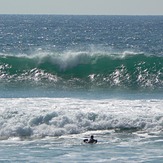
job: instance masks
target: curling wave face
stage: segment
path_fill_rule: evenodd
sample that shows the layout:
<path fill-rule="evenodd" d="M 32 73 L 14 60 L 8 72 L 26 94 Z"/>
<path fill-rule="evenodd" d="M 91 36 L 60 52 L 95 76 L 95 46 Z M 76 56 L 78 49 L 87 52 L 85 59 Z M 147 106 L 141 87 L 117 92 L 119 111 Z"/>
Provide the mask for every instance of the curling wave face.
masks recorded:
<path fill-rule="evenodd" d="M 63 53 L 45 52 L 39 53 L 31 55 L 0 55 L 0 83 L 1 87 L 7 87 L 19 85 L 26 86 L 24 85 L 37 86 L 51 87 L 70 88 L 92 89 L 95 88 L 110 88 L 135 89 L 147 89 L 151 90 L 156 89 L 163 90 L 163 57 L 161 56 L 147 55 L 143 53 L 124 52 L 122 53 L 111 53 L 99 51 L 95 52 L 85 51 L 68 51 Z"/>

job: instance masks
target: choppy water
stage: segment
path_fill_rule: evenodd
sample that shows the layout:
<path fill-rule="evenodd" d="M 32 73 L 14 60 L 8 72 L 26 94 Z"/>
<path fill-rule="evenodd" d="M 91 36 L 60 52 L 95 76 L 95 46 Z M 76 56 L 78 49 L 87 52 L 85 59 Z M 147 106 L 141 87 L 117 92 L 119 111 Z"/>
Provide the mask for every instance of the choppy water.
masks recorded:
<path fill-rule="evenodd" d="M 163 54 L 162 46 L 163 44 L 163 16 L 157 16 L 87 16 L 52 16 L 0 15 L 0 127 L 0 161 L 5 162 L 115 162 L 161 162 L 163 158 L 162 146 L 163 142 Z M 84 144 L 82 139 L 90 137 L 93 134 L 98 141 L 98 144 Z"/>

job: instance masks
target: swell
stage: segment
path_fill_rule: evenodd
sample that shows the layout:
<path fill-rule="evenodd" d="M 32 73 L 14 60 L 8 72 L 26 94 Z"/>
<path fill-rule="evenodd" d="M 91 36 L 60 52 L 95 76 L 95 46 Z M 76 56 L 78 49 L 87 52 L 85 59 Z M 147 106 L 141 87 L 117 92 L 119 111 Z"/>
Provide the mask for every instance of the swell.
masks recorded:
<path fill-rule="evenodd" d="M 39 83 L 55 86 L 68 87 L 93 88 L 116 88 L 139 89 L 145 88 L 154 89 L 158 89 L 163 88 L 163 57 L 159 56 L 140 54 L 132 53 L 110 54 L 106 53 L 74 52 L 63 53 L 65 54 L 51 53 L 46 53 L 29 56 L 25 55 L 16 56 L 12 55 L 0 55 L 0 82 L 3 83 L 7 81 L 7 83 L 11 83 L 30 82 L 36 85 Z"/>

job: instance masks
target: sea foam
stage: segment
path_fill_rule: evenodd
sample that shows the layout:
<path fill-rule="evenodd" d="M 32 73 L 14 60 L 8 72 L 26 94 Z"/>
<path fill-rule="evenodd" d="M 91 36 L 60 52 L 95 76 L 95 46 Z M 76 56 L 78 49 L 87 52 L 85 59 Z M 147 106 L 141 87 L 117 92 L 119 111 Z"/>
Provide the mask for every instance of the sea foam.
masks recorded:
<path fill-rule="evenodd" d="M 0 121 L 1 127 L 0 131 L 0 135 L 1 139 L 12 138 L 10 137 L 31 138 L 40 138 L 48 136 L 58 136 L 70 134 L 75 134 L 84 133 L 90 131 L 98 131 L 96 130 L 104 131 L 113 129 L 115 131 L 126 132 L 124 131 L 134 132 L 138 131 L 144 132 L 149 134 L 152 132 L 161 132 L 162 130 L 163 117 L 162 110 L 163 100 L 120 100 L 116 99 L 102 100 L 84 100 L 72 98 L 19 98 L 21 99 L 0 99 L 0 115 L 1 113 Z"/>

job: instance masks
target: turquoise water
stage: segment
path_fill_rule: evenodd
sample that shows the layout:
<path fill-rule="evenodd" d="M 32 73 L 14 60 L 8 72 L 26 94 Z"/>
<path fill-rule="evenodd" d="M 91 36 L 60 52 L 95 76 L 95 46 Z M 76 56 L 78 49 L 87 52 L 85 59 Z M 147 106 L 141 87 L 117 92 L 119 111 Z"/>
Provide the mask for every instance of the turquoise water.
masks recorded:
<path fill-rule="evenodd" d="M 0 47 L 0 88 L 7 90 L 11 88 L 19 89 L 30 88 L 38 90 L 43 88 L 45 90 L 50 89 L 68 90 L 66 89 L 77 90 L 93 90 L 100 89 L 104 90 L 117 89 L 128 90 L 149 91 L 153 90 L 162 91 L 163 86 L 162 47 L 162 28 L 163 18 L 160 16 L 105 16 L 48 16 L 4 15 L 0 15 L 1 25 L 0 30 L 1 34 Z"/>
<path fill-rule="evenodd" d="M 54 139 L 41 140 L 41 143 L 37 141 L 33 141 L 22 143 L 17 143 L 13 144 L 13 142 L 9 141 L 0 146 L 3 149 L 1 162 L 11 162 L 8 160 L 12 160 L 12 162 L 45 162 L 43 161 L 50 162 L 158 162 L 162 163 L 162 149 L 161 151 L 162 142 L 156 142 L 152 140 L 153 143 L 149 145 L 143 145 L 142 146 L 143 142 L 134 142 L 135 140 L 128 142 L 122 143 L 116 142 L 108 142 L 104 144 L 88 145 L 79 144 L 76 142 L 72 144 L 66 142 L 65 146 L 65 140 Z M 10 157 L 6 156 L 6 152 L 10 152 Z M 72 137 L 68 139 L 72 142 Z M 129 139 L 134 139 L 133 137 Z M 149 141 L 150 139 L 145 140 Z"/>
<path fill-rule="evenodd" d="M 0 15 L 0 23 L 0 126 L 0 162 L 162 162 L 163 156 L 162 148 L 163 142 L 163 112 L 162 108 L 163 104 L 163 53 L 162 49 L 163 41 L 163 16 L 77 16 L 33 15 L 29 16 L 25 15 Z M 84 144 L 82 139 L 91 137 L 93 134 L 98 141 L 98 144 Z"/>

